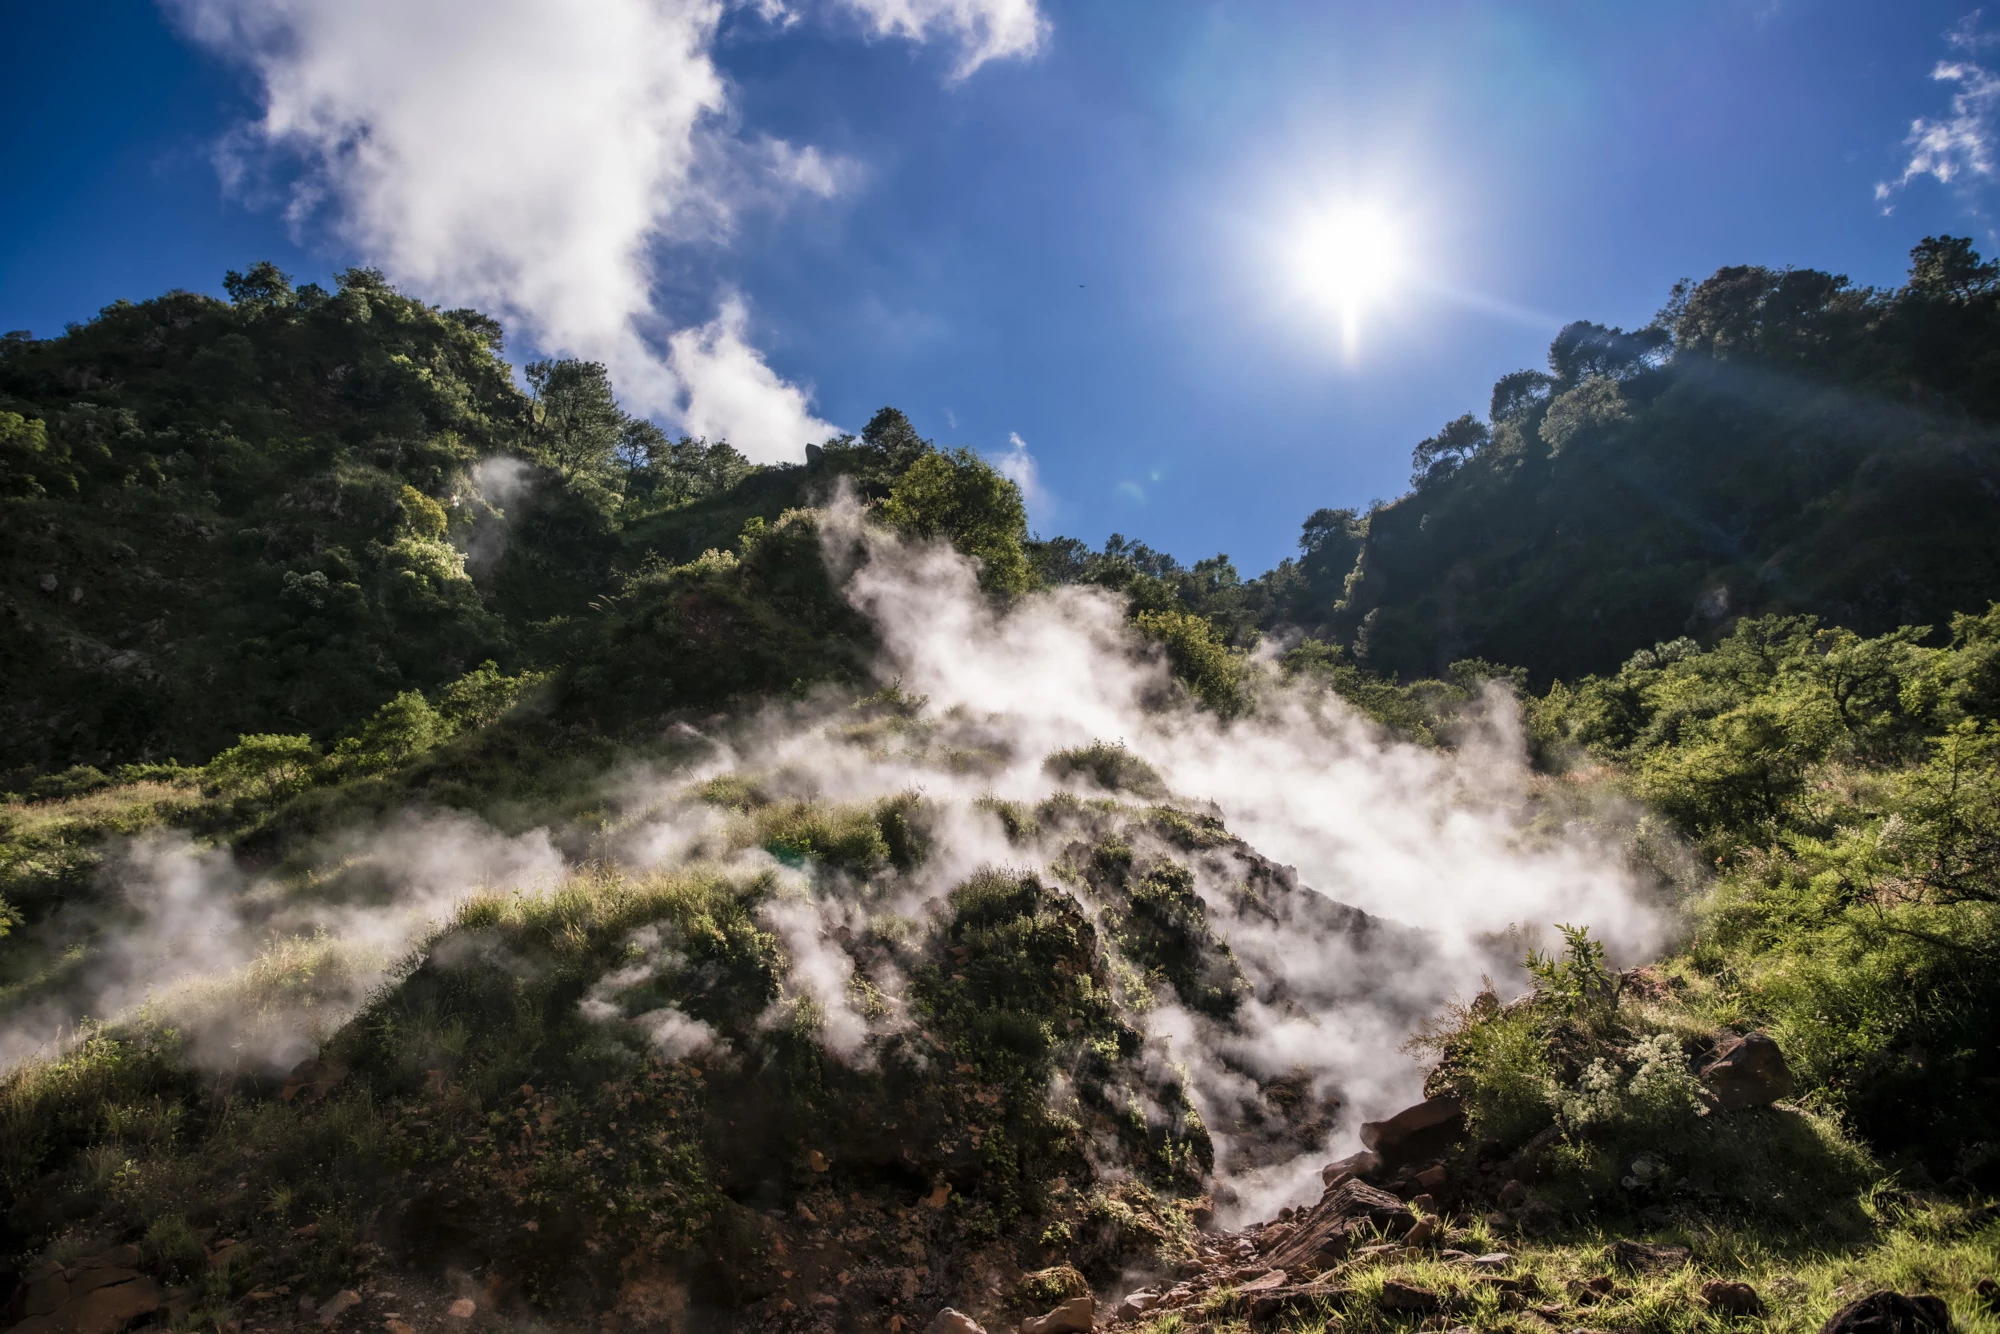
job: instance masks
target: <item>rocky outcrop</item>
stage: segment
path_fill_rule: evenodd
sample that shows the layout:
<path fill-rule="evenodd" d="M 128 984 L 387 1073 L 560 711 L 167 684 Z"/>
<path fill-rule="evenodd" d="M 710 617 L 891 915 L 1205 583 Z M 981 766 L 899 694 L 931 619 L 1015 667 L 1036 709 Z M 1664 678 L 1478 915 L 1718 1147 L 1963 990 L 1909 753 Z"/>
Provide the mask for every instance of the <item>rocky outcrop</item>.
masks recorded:
<path fill-rule="evenodd" d="M 1795 1081 L 1776 1042 L 1760 1031 L 1724 1043 L 1698 1077 L 1720 1111 L 1732 1111 L 1764 1106 L 1791 1095 L 1795 1087 Z"/>
<path fill-rule="evenodd" d="M 1293 1273 L 1313 1273 L 1333 1267 L 1353 1250 L 1357 1233 L 1378 1230 L 1399 1237 L 1417 1222 L 1401 1199 L 1354 1178 L 1329 1189 L 1318 1204 L 1294 1217 L 1290 1237 L 1270 1258 L 1270 1267 Z"/>
<path fill-rule="evenodd" d="M 137 1271 L 141 1258 L 137 1246 L 125 1245 L 68 1266 L 47 1263 L 25 1273 L 23 1287 L 5 1312 L 8 1334 L 116 1334 L 134 1321 L 159 1311 L 169 1300 L 154 1279 Z"/>

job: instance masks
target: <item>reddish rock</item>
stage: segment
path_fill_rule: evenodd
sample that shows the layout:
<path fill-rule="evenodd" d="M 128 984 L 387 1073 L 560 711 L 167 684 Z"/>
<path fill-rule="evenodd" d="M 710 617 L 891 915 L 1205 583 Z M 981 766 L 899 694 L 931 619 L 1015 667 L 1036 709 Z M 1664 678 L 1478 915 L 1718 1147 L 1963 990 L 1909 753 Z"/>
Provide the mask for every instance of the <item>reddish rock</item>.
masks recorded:
<path fill-rule="evenodd" d="M 1702 1070 L 1700 1080 L 1710 1093 L 1718 1110 L 1730 1111 L 1767 1105 L 1792 1093 L 1795 1086 L 1793 1077 L 1776 1042 L 1763 1033 L 1753 1033 L 1722 1045 L 1715 1059 Z"/>

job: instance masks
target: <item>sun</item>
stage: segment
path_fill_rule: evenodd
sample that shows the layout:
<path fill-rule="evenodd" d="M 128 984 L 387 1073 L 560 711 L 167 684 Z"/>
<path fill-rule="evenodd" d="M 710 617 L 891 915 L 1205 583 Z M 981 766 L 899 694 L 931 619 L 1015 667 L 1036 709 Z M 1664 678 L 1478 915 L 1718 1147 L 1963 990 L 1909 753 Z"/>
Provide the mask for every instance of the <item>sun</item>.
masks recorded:
<path fill-rule="evenodd" d="M 1364 313 L 1385 305 L 1404 283 L 1408 267 L 1407 229 L 1384 210 L 1368 205 L 1348 205 L 1310 214 L 1298 224 L 1291 243 L 1290 270 L 1298 292 L 1312 304 L 1338 318 L 1351 349 Z"/>

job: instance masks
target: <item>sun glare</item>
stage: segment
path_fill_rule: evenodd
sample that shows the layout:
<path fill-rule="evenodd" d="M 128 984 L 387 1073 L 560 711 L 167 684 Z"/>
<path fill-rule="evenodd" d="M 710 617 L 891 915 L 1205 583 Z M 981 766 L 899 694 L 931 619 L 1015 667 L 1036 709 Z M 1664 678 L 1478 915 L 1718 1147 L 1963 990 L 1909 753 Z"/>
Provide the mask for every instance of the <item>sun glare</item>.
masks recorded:
<path fill-rule="evenodd" d="M 1365 207 L 1350 207 L 1314 215 L 1299 227 L 1293 243 L 1292 269 L 1300 292 L 1315 305 L 1337 316 L 1350 351 L 1356 341 L 1362 314 L 1385 304 L 1400 284 L 1405 272 L 1407 252 L 1403 228 L 1383 211 Z"/>

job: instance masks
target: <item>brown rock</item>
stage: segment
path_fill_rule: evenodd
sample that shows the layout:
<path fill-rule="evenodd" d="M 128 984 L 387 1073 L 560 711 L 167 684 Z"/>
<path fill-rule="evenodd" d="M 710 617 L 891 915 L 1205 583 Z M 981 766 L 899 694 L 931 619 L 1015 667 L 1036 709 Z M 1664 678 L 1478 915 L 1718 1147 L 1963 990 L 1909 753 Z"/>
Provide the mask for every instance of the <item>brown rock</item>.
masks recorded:
<path fill-rule="evenodd" d="M 1447 1170 L 1441 1165 L 1436 1165 L 1416 1174 L 1415 1181 L 1426 1191 L 1435 1191 L 1443 1185 L 1447 1178 Z"/>
<path fill-rule="evenodd" d="M 446 1314 L 448 1318 L 456 1320 L 470 1320 L 476 1312 L 476 1305 L 472 1298 L 463 1297 L 454 1301 L 447 1310 Z"/>
<path fill-rule="evenodd" d="M 160 1307 L 161 1292 L 152 1278 L 140 1277 L 127 1282 L 98 1288 L 65 1304 L 51 1319 L 51 1326 L 68 1334 L 116 1334 L 139 1317 L 152 1314 Z"/>
<path fill-rule="evenodd" d="M 1286 1272 L 1278 1268 L 1266 1272 L 1237 1286 L 1238 1292 L 1247 1293 L 1266 1291 L 1284 1286 L 1287 1280 Z"/>
<path fill-rule="evenodd" d="M 1090 1334 L 1094 1321 L 1094 1302 L 1090 1296 L 1079 1296 L 1067 1300 L 1043 1316 L 1024 1320 L 1019 1327 L 1020 1334 Z"/>
<path fill-rule="evenodd" d="M 1905 1294 L 1880 1289 L 1840 1308 L 1822 1327 L 1821 1334 L 1949 1334 L 1953 1327 L 1949 1311 L 1942 1299 L 1926 1294 Z"/>
<path fill-rule="evenodd" d="M 382 1327 L 386 1334 L 414 1334 L 414 1328 L 404 1320 L 397 1318 L 389 1318 L 384 1320 Z"/>
<path fill-rule="evenodd" d="M 22 1314 L 31 1317 L 52 1313 L 69 1299 L 69 1283 L 61 1270 L 57 1270 L 29 1284 L 26 1290 Z"/>
<path fill-rule="evenodd" d="M 1767 1105 L 1792 1093 L 1796 1085 L 1777 1043 L 1760 1031 L 1724 1044 L 1713 1061 L 1701 1072 L 1700 1079 L 1713 1097 L 1718 1110 L 1730 1111 Z"/>
<path fill-rule="evenodd" d="M 1700 1291 L 1701 1299 L 1712 1309 L 1729 1315 L 1758 1315 L 1763 1313 L 1764 1305 L 1755 1290 L 1747 1283 L 1717 1279 L 1704 1282 Z"/>
<path fill-rule="evenodd" d="M 1648 1273 L 1663 1273 L 1685 1266 L 1691 1260 L 1691 1251 L 1685 1246 L 1655 1245 L 1622 1239 L 1614 1242 L 1610 1252 L 1613 1263 L 1631 1270 Z"/>
<path fill-rule="evenodd" d="M 98 1288 L 131 1281 L 141 1276 L 134 1270 L 127 1268 L 82 1268 L 74 1272 L 69 1279 L 69 1295 L 71 1300 Z"/>
<path fill-rule="evenodd" d="M 76 1267 L 80 1269 L 109 1268 L 136 1269 L 141 1260 L 141 1253 L 138 1246 L 130 1244 L 116 1246 L 101 1254 L 79 1262 Z"/>
<path fill-rule="evenodd" d="M 1427 1099 L 1382 1121 L 1364 1123 L 1359 1131 L 1363 1144 L 1379 1156 L 1383 1167 L 1390 1169 L 1425 1159 L 1445 1150 L 1464 1133 L 1465 1121 L 1462 1103 L 1455 1097 L 1441 1096 Z"/>
<path fill-rule="evenodd" d="M 1508 1209 L 1518 1208 L 1526 1199 L 1526 1191 L 1520 1181 L 1511 1179 L 1504 1184 L 1499 1193 L 1498 1200 L 1502 1207 Z"/>
<path fill-rule="evenodd" d="M 1405 1231 L 1414 1221 L 1398 1198 L 1358 1180 L 1348 1180 L 1326 1192 L 1319 1204 L 1295 1217 L 1290 1238 L 1269 1257 L 1270 1266 L 1300 1273 L 1308 1267 L 1325 1270 L 1346 1256 L 1357 1233 L 1378 1228 L 1391 1232 Z"/>
<path fill-rule="evenodd" d="M 985 1328 L 970 1317 L 948 1306 L 939 1311 L 926 1328 L 925 1334 L 987 1334 Z"/>
<path fill-rule="evenodd" d="M 1442 1307 L 1442 1299 L 1437 1292 L 1396 1279 L 1384 1280 L 1381 1293 L 1381 1304 L 1386 1310 L 1423 1313 L 1435 1312 Z"/>

